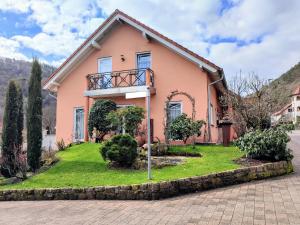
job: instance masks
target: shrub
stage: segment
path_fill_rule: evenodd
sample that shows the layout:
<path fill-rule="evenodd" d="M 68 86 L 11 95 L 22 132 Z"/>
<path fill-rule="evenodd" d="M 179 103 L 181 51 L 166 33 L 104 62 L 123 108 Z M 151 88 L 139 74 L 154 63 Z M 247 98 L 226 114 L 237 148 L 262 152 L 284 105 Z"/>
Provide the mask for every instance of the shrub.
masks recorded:
<path fill-rule="evenodd" d="M 66 149 L 66 147 L 65 143 L 63 139 L 61 139 L 61 140 L 56 142 L 57 147 L 58 151 L 62 151 Z"/>
<path fill-rule="evenodd" d="M 233 143 L 248 155 L 246 156 L 257 159 L 264 159 L 274 161 L 287 160 L 291 160 L 293 157 L 291 153 L 290 149 L 287 148 L 287 144 L 290 139 L 285 129 L 281 127 L 276 127 L 278 128 L 273 128 L 261 131 L 257 130 L 246 133 L 244 136 L 239 138 L 239 139 Z"/>
<path fill-rule="evenodd" d="M 113 129 L 117 129 L 118 127 L 122 127 L 126 130 L 124 131 L 132 136 L 134 136 L 135 135 L 139 125 L 141 124 L 143 119 L 144 119 L 145 110 L 143 108 L 135 106 L 130 106 L 128 107 L 119 109 L 115 111 L 109 113 L 107 117 L 110 122 L 111 122 L 112 128 Z"/>
<path fill-rule="evenodd" d="M 107 118 L 108 113 L 112 111 L 116 110 L 116 103 L 110 100 L 106 100 L 102 99 L 101 100 L 97 100 L 92 107 L 89 114 L 88 127 L 89 132 L 90 136 L 92 136 L 94 128 L 99 131 L 100 135 L 100 139 L 102 140 L 106 133 L 107 134 L 111 129 L 111 123 Z"/>
<path fill-rule="evenodd" d="M 291 122 L 289 123 L 279 124 L 277 128 L 281 128 L 287 131 L 290 131 L 295 130 L 295 125 Z"/>
<path fill-rule="evenodd" d="M 170 123 L 169 128 L 169 132 L 168 130 L 169 136 L 170 138 L 176 140 L 183 140 L 184 143 L 186 143 L 189 137 L 193 136 L 194 135 L 200 136 L 201 134 L 201 130 L 200 130 L 202 126 L 205 122 L 202 120 L 200 120 L 194 121 L 185 114 L 183 112 L 183 114 L 179 116 Z"/>
<path fill-rule="evenodd" d="M 113 162 L 117 162 L 120 166 L 129 167 L 132 165 L 136 158 L 138 154 L 137 153 L 137 143 L 134 139 L 134 138 L 127 134 L 124 135 L 120 134 L 116 135 L 109 140 L 104 142 L 104 143 L 102 147 L 100 147 L 100 152 L 104 160 L 109 160 Z"/>

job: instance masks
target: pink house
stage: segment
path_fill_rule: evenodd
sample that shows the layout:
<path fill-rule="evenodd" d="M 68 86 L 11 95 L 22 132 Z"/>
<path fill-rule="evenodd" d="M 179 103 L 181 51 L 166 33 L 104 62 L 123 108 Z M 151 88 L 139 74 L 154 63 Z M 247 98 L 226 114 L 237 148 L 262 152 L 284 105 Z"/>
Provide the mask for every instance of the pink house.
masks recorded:
<path fill-rule="evenodd" d="M 44 88 L 57 93 L 57 113 L 56 136 L 57 140 L 63 139 L 67 142 L 89 139 L 87 130 L 88 112 L 95 100 L 103 98 L 113 99 L 119 107 L 125 107 L 129 105 L 134 105 L 146 108 L 146 102 L 144 97 L 132 99 L 125 98 L 132 93 L 143 93 L 150 85 L 151 95 L 151 101 L 152 137 L 158 137 L 161 141 L 165 140 L 164 131 L 166 120 L 166 106 L 169 110 L 169 121 L 184 113 L 206 121 L 206 125 L 203 129 L 202 135 L 197 141 L 202 142 L 206 141 L 215 142 L 221 142 L 221 130 L 218 126 L 218 121 L 222 116 L 222 112 L 218 98 L 227 88 L 222 68 L 216 65 L 138 21 L 117 9 L 106 20 L 48 79 L 44 84 Z M 210 91 L 210 101 L 207 99 Z M 170 97 L 170 101 L 166 100 Z M 192 103 L 194 100 L 194 108 Z"/>

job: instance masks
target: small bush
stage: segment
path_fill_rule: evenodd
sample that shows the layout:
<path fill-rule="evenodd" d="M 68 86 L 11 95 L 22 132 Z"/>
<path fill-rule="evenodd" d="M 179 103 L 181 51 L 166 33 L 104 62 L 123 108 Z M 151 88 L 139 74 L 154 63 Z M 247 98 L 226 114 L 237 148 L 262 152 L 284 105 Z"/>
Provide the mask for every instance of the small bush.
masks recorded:
<path fill-rule="evenodd" d="M 187 114 L 183 113 L 183 114 L 179 116 L 171 122 L 168 129 L 169 137 L 174 140 L 182 140 L 186 145 L 187 139 L 194 135 L 200 136 L 201 134 L 201 127 L 206 123 L 202 120 L 193 121 L 192 118 L 187 117 Z"/>
<path fill-rule="evenodd" d="M 61 141 L 57 141 L 56 146 L 57 144 L 57 149 L 60 151 L 62 151 L 66 149 L 66 147 L 65 143 L 63 139 L 59 140 Z"/>
<path fill-rule="evenodd" d="M 132 165 L 136 158 L 138 154 L 137 153 L 137 143 L 134 139 L 134 138 L 127 134 L 124 135 L 120 134 L 121 135 L 116 135 L 109 140 L 104 142 L 103 146 L 101 147 L 100 148 L 100 152 L 104 160 L 109 160 L 113 162 L 117 162 L 120 166 L 129 167 Z"/>
<path fill-rule="evenodd" d="M 289 123 L 279 124 L 277 128 L 281 128 L 287 131 L 290 131 L 295 130 L 295 125 L 291 122 Z"/>
<path fill-rule="evenodd" d="M 291 153 L 290 149 L 287 148 L 287 144 L 290 139 L 285 128 L 281 127 L 276 127 L 278 128 L 273 128 L 261 131 L 257 130 L 246 133 L 244 136 L 239 138 L 239 139 L 233 143 L 242 150 L 246 152 L 247 156 L 252 158 L 259 159 L 269 160 L 274 161 L 286 160 L 290 160 L 294 157 Z"/>
<path fill-rule="evenodd" d="M 43 150 L 42 152 L 41 159 L 41 166 L 50 166 L 57 162 L 58 162 L 58 158 L 56 157 L 56 153 L 51 147 L 47 150 Z"/>

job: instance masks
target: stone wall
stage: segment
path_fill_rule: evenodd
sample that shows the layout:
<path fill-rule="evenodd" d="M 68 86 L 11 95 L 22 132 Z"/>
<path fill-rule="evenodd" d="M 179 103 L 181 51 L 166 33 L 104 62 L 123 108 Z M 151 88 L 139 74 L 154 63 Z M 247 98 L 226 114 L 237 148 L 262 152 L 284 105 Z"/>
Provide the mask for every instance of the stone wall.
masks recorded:
<path fill-rule="evenodd" d="M 161 199 L 184 194 L 187 193 L 197 192 L 214 188 L 262 179 L 287 174 L 293 172 L 293 167 L 291 162 L 282 161 L 278 162 L 270 163 L 249 167 L 203 176 L 199 176 L 157 183 L 150 183 L 138 185 L 115 186 L 111 186 L 87 188 L 65 188 L 47 189 L 25 190 L 0 190 L 0 201 L 21 200 L 74 200 L 95 199 L 104 200 L 102 199 L 135 200 L 152 200 Z"/>

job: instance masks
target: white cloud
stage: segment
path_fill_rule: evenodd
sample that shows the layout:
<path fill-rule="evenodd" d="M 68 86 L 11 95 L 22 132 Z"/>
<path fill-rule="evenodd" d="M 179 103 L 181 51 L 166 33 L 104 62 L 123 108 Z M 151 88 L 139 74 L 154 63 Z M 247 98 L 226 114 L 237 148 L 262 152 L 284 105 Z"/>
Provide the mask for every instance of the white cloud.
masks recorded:
<path fill-rule="evenodd" d="M 40 52 L 45 55 L 54 55 L 62 58 L 49 63 L 57 65 L 75 49 L 80 45 L 82 41 L 100 25 L 104 19 L 99 17 L 99 7 L 107 16 L 117 8 L 137 19 L 212 61 L 223 68 L 228 76 L 233 75 L 241 69 L 246 73 L 253 71 L 264 77 L 278 76 L 300 60 L 300 26 L 296 25 L 300 18 L 300 0 L 283 1 L 265 0 L 228 0 L 230 8 L 222 9 L 222 1 L 216 0 L 193 0 L 189 1 L 177 0 L 149 0 L 145 1 L 135 0 L 55 0 L 51 1 L 39 0 L 18 1 L 14 0 L 0 0 L 0 11 L 30 12 L 29 19 L 23 23 L 31 22 L 41 26 L 42 32 L 32 37 L 18 35 L 4 41 L 11 41 L 11 46 L 0 46 L 0 55 L 5 50 L 16 56 L 20 47 L 26 47 Z M 232 38 L 240 41 L 240 43 L 223 41 L 222 40 Z M 213 43 L 211 38 L 219 38 L 222 43 Z M 247 45 L 239 45 L 243 42 Z"/>
<path fill-rule="evenodd" d="M 30 1 L 22 0 L 1 0 L 0 3 L 0 11 L 5 11 L 10 10 L 15 12 L 22 13 L 28 12 L 30 3 Z"/>
<path fill-rule="evenodd" d="M 22 46 L 33 49 L 47 56 L 50 55 L 54 55 L 64 57 L 66 57 L 71 54 L 74 49 L 75 48 L 79 46 L 84 40 L 79 38 L 74 40 L 74 36 L 71 32 L 67 32 L 60 35 L 61 36 L 56 35 L 52 36 L 48 34 L 44 33 L 40 33 L 34 36 L 35 37 L 21 36 L 16 36 L 12 37 L 12 40 L 19 42 Z"/>
<path fill-rule="evenodd" d="M 0 56 L 17 59 L 26 60 L 28 61 L 29 59 L 23 54 L 19 52 L 19 50 L 20 44 L 16 41 L 5 38 L 0 36 Z"/>

